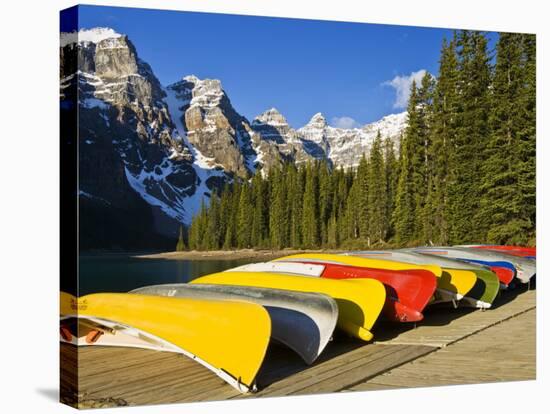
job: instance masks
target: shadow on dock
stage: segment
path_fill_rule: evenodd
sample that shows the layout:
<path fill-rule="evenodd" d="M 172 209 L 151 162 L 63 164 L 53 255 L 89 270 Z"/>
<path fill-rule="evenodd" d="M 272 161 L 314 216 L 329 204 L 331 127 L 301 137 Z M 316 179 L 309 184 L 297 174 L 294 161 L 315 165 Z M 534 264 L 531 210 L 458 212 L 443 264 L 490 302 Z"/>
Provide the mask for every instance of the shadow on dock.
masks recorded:
<path fill-rule="evenodd" d="M 413 330 L 420 326 L 429 327 L 445 326 L 460 318 L 475 312 L 486 312 L 479 309 L 458 306 L 457 309 L 450 303 L 441 303 L 427 307 L 424 311 L 424 319 L 417 323 L 405 323 L 399 324 L 387 321 L 379 321 L 373 329 L 377 343 L 383 343 L 391 340 L 408 331 Z M 494 310 L 506 305 L 516 300 L 522 294 L 530 290 L 536 290 L 536 281 L 529 285 L 525 284 L 520 284 L 509 290 L 501 290 L 491 307 L 488 311 Z"/>
<path fill-rule="evenodd" d="M 269 347 L 261 369 L 260 370 L 257 377 L 257 385 L 259 390 L 265 389 L 272 384 L 282 379 L 306 370 L 336 357 L 357 349 L 369 344 L 352 338 L 337 335 L 326 347 L 324 351 L 314 363 L 309 366 L 295 353 L 288 348 L 278 344 L 271 343 Z"/>

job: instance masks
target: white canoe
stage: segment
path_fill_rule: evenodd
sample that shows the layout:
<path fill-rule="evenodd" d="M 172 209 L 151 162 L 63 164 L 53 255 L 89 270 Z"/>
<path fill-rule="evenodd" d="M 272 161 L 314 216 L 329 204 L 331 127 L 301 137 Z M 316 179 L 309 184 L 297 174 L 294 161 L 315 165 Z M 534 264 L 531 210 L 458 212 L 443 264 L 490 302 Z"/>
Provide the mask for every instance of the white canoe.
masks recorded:
<path fill-rule="evenodd" d="M 202 299 L 210 299 L 252 302 L 264 306 L 270 316 L 272 324 L 271 337 L 277 341 L 287 346 L 294 351 L 308 364 L 314 362 L 326 346 L 331 338 L 338 318 L 338 307 L 334 299 L 324 294 L 300 292 L 276 289 L 241 286 L 237 286 L 202 284 L 193 285 L 185 284 L 171 284 L 148 286 L 131 291 L 130 293 L 164 296 L 184 297 Z"/>

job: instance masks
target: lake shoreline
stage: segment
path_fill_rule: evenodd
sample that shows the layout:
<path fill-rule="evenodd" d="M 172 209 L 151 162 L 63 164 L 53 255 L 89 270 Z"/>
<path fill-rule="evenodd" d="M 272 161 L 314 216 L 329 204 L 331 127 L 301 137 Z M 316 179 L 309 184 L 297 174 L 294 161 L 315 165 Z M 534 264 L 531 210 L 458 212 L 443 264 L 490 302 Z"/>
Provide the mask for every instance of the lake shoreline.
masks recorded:
<path fill-rule="evenodd" d="M 177 260 L 228 260 L 251 259 L 257 259 L 262 261 L 266 261 L 289 255 L 303 253 L 326 253 L 341 252 L 345 250 L 323 250 L 319 249 L 315 250 L 293 249 L 274 250 L 268 249 L 263 250 L 245 249 L 237 250 L 196 251 L 177 251 L 147 254 L 143 254 L 131 255 L 131 257 L 141 259 L 154 259 Z"/>

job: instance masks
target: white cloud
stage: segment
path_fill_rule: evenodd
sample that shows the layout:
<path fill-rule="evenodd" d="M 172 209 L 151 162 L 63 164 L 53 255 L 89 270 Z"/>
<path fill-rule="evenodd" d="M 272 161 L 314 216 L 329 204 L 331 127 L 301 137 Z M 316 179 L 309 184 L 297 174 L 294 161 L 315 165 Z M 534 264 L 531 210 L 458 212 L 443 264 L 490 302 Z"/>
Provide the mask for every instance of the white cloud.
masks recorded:
<path fill-rule="evenodd" d="M 395 101 L 393 105 L 394 108 L 406 108 L 409 99 L 411 86 L 413 80 L 416 82 L 417 86 L 419 85 L 423 76 L 425 75 L 426 71 L 425 69 L 421 69 L 420 71 L 414 72 L 407 76 L 396 76 L 390 81 L 383 82 L 382 85 L 390 86 L 394 88 L 396 92 L 396 97 Z"/>
<path fill-rule="evenodd" d="M 352 128 L 357 128 L 361 126 L 358 122 L 353 119 L 353 118 L 345 116 L 341 116 L 343 117 L 333 117 L 331 120 L 331 125 L 337 128 L 349 129 Z"/>

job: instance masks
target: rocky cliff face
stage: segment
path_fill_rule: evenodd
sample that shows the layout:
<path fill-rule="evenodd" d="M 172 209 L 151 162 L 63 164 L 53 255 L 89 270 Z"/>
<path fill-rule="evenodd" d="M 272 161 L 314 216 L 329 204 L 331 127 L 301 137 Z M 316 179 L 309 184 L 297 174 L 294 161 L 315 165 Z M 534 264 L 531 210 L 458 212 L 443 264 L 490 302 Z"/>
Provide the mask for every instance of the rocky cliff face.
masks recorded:
<path fill-rule="evenodd" d="M 191 214 L 187 208 L 185 200 L 196 192 L 196 188 L 200 183 L 192 165 L 192 154 L 179 139 L 164 101 L 165 93 L 149 66 L 138 57 L 135 48 L 127 38 L 108 29 L 97 29 L 61 36 L 61 108 L 78 105 L 79 182 L 80 212 L 80 225 L 84 233 L 97 234 L 99 228 L 103 229 L 106 223 L 116 222 L 122 231 L 132 227 L 154 229 L 150 234 L 159 233 L 171 236 L 177 228 L 177 222 L 189 221 Z M 101 247 L 103 240 L 111 238 L 111 233 L 96 241 L 90 241 L 90 247 Z"/>
<path fill-rule="evenodd" d="M 407 113 L 390 115 L 374 123 L 368 124 L 360 128 L 347 129 L 337 128 L 328 125 L 324 116 L 319 113 L 313 116 L 307 125 L 297 130 L 297 135 L 301 137 L 308 152 L 316 158 L 324 158 L 330 161 L 333 166 L 348 168 L 357 166 L 363 154 L 368 154 L 376 136 L 379 130 L 383 138 L 388 137 L 394 141 L 394 147 L 399 148 L 399 139 L 407 124 Z"/>
<path fill-rule="evenodd" d="M 207 202 L 212 192 L 222 187 L 224 183 L 236 178 L 247 179 L 259 171 L 263 173 L 284 162 L 302 163 L 316 159 L 326 159 L 335 166 L 352 167 L 358 164 L 362 154 L 368 151 L 378 130 L 384 135 L 397 139 L 406 124 L 406 114 L 391 115 L 376 123 L 355 129 L 340 129 L 329 126 L 323 114 L 315 114 L 307 125 L 297 130 L 293 129 L 282 114 L 273 108 L 256 117 L 251 123 L 236 111 L 219 80 L 186 76 L 180 81 L 166 87 L 162 86 L 147 63 L 140 59 L 134 46 L 126 36 L 104 28 L 61 34 L 60 90 L 62 121 L 69 124 L 76 104 L 78 115 L 80 225 L 82 234 L 90 234 L 90 247 L 100 247 L 114 238 L 113 233 L 137 234 L 133 239 L 148 238 L 152 231 L 173 237 L 180 223 L 189 224 L 203 201 Z M 120 240 L 121 246 L 129 244 L 124 240 Z M 98 237 L 103 230 L 108 233 Z"/>
<path fill-rule="evenodd" d="M 196 149 L 208 167 L 219 167 L 227 172 L 245 179 L 255 172 L 255 161 L 256 155 L 252 148 L 250 134 L 251 130 L 247 120 L 235 111 L 221 85 L 221 81 L 209 79 L 201 80 L 195 76 L 187 76 L 181 81 L 167 87 L 168 100 L 173 105 L 172 116 L 178 118 L 176 122 L 181 123 L 182 128 L 179 132 L 182 136 L 186 135 L 188 144 Z"/>
<path fill-rule="evenodd" d="M 271 108 L 254 119 L 251 125 L 254 132 L 253 139 L 255 150 L 258 155 L 258 162 L 263 168 L 266 171 L 282 162 L 290 162 L 301 163 L 316 159 L 305 150 L 303 142 L 295 130 L 291 128 L 284 116 L 276 108 Z"/>

